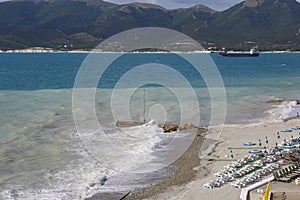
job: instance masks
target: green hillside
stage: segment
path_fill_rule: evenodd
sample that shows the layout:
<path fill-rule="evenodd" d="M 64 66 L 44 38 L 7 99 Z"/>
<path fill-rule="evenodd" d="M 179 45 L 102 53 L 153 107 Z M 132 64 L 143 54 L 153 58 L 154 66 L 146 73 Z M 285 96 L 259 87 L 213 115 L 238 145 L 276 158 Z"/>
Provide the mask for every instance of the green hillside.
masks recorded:
<path fill-rule="evenodd" d="M 219 48 L 225 47 L 232 49 L 247 49 L 254 44 L 258 45 L 260 50 L 300 50 L 300 4 L 293 0 L 248 0 L 234 6 L 229 9 L 222 12 L 217 12 L 204 6 L 200 5 L 185 9 L 168 10 L 156 5 L 136 3 L 123 5 L 117 5 L 99 0 L 53 0 L 49 1 L 39 0 L 25 0 L 23 1 L 12 1 L 0 3 L 0 49 L 18 49 L 38 46 L 54 48 L 58 49 L 65 45 L 77 49 L 89 49 L 95 47 L 98 43 L 111 36 L 120 32 L 134 28 L 143 27 L 161 27 L 168 28 L 179 31 L 188 35 L 201 43 L 204 47 L 215 46 Z"/>

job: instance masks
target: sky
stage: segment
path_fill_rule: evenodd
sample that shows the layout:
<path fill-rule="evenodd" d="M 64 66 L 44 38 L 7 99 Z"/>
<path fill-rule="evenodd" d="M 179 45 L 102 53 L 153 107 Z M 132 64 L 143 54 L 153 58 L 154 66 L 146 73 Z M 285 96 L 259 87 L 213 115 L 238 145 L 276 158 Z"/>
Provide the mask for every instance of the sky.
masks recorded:
<path fill-rule="evenodd" d="M 123 4 L 135 2 L 139 2 L 155 4 L 160 5 L 164 7 L 169 9 L 180 8 L 185 8 L 193 6 L 198 4 L 202 4 L 207 6 L 215 10 L 224 10 L 240 2 L 245 1 L 243 0 L 103 0 L 110 2 L 118 4 Z M 0 0 L 0 2 L 7 1 L 9 0 Z"/>
<path fill-rule="evenodd" d="M 134 2 L 139 2 L 155 4 L 160 5 L 166 8 L 172 9 L 177 8 L 185 8 L 200 4 L 207 6 L 215 10 L 221 11 L 231 7 L 245 0 L 105 0 L 113 3 L 122 4 Z M 296 1 L 300 2 L 300 0 Z"/>
<path fill-rule="evenodd" d="M 160 5 L 166 8 L 170 9 L 181 8 L 185 8 L 193 6 L 198 4 L 202 4 L 207 6 L 215 10 L 221 11 L 231 7 L 232 6 L 245 0 L 104 0 L 106 1 L 118 4 L 124 4 L 134 2 L 139 2 L 155 4 Z M 0 0 L 0 2 L 7 1 L 9 0 Z M 300 2 L 300 0 L 296 1 Z"/>
<path fill-rule="evenodd" d="M 177 8 L 184 8 L 193 6 L 198 4 L 202 4 L 207 6 L 215 10 L 220 10 L 218 11 L 224 10 L 231 7 L 232 6 L 245 0 L 105 0 L 113 3 L 122 4 L 134 2 L 141 2 L 146 3 L 157 4 L 162 6 L 166 8 L 172 9 Z"/>

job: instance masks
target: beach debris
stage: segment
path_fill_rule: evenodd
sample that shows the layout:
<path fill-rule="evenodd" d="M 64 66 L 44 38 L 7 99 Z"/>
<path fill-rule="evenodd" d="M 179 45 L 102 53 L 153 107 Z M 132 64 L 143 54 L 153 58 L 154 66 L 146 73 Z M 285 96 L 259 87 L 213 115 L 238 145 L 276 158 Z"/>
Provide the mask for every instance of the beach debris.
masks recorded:
<path fill-rule="evenodd" d="M 91 183 L 90 182 L 89 187 L 93 187 L 97 184 L 95 183 Z"/>
<path fill-rule="evenodd" d="M 130 192 L 127 192 L 124 196 L 119 199 L 119 200 L 123 200 L 127 198 L 126 197 L 132 192 L 128 191 Z"/>
<path fill-rule="evenodd" d="M 100 179 L 100 185 L 103 186 L 108 179 L 108 177 L 106 175 L 104 176 Z"/>

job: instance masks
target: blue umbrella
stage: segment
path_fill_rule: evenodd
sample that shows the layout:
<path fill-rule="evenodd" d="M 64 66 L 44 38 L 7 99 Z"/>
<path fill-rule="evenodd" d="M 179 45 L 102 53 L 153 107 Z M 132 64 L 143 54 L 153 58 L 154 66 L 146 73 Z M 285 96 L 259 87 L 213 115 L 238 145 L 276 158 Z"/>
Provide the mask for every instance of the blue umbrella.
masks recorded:
<path fill-rule="evenodd" d="M 286 129 L 285 129 L 280 132 L 292 132 L 292 130 Z"/>

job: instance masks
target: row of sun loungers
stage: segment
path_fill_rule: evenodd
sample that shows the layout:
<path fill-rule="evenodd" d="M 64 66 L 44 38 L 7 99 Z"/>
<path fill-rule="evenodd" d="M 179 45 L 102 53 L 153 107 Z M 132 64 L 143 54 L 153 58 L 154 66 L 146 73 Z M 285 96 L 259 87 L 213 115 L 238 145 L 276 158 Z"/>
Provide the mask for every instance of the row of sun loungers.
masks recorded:
<path fill-rule="evenodd" d="M 257 181 L 264 176 L 267 176 L 272 173 L 272 172 L 280 167 L 278 164 L 270 164 L 262 169 L 255 171 L 255 172 L 248 175 L 242 179 L 235 182 L 231 184 L 234 187 L 238 188 L 242 188 L 246 187 L 251 184 L 252 184 Z"/>
<path fill-rule="evenodd" d="M 300 137 L 296 137 L 298 138 L 294 138 L 290 141 L 285 140 L 280 146 L 284 148 L 280 149 L 276 146 L 271 148 L 263 154 L 252 154 L 248 155 L 241 159 L 236 162 L 231 163 L 230 165 L 224 166 L 224 169 L 214 174 L 215 179 L 203 185 L 203 187 L 210 188 L 220 187 L 227 183 L 232 182 L 231 184 L 233 187 L 242 188 L 246 187 L 260 180 L 263 176 L 267 176 L 273 173 L 275 179 L 282 181 L 287 182 L 299 176 L 300 172 L 299 166 L 291 165 L 285 168 L 278 170 L 280 167 L 280 165 L 275 163 L 285 155 L 291 153 L 297 149 L 285 148 L 287 145 L 294 146 L 300 144 Z M 296 130 L 300 130 L 298 127 L 294 127 L 291 131 L 284 130 L 281 132 L 290 132 Z"/>
<path fill-rule="evenodd" d="M 279 164 L 272 164 L 267 167 L 264 170 L 260 171 L 256 171 L 258 170 L 264 166 L 271 162 L 277 161 L 279 158 L 274 155 L 272 156 L 266 157 L 260 160 L 256 160 L 260 157 L 256 155 L 249 155 L 223 168 L 225 169 L 213 175 L 217 178 L 203 185 L 204 187 L 209 188 L 211 189 L 216 187 L 220 187 L 226 183 L 231 182 L 238 178 L 242 178 L 244 176 L 249 175 L 241 181 L 234 183 L 236 184 L 231 184 L 235 187 L 245 187 L 250 183 L 252 183 L 262 176 L 268 175 L 269 174 L 274 170 L 279 168 Z M 251 162 L 255 162 L 254 163 L 250 165 L 245 165 Z"/>
<path fill-rule="evenodd" d="M 298 177 L 299 177 L 300 173 L 300 171 L 299 166 L 295 165 L 290 165 L 286 167 L 281 169 L 281 170 L 274 172 L 274 176 L 276 180 L 284 182 L 289 182 L 294 179 Z"/>

